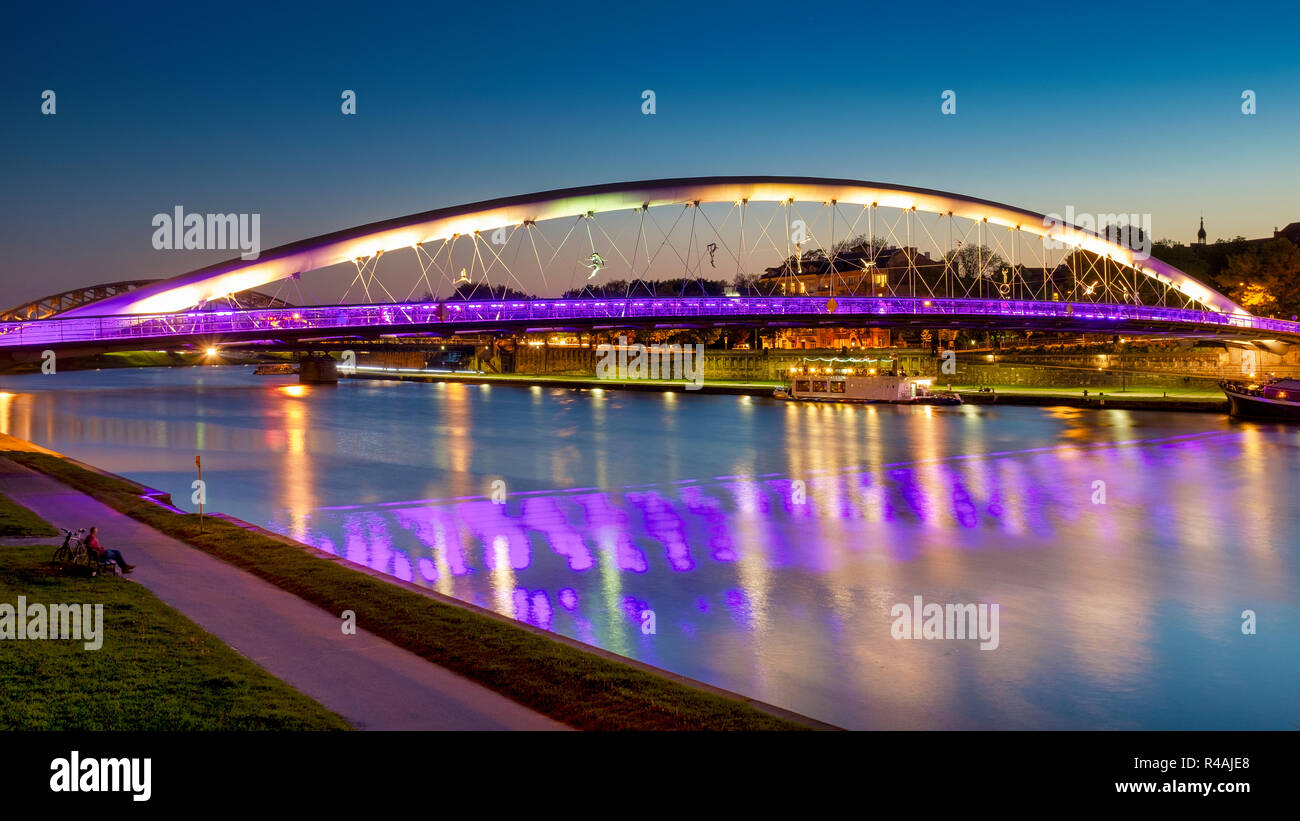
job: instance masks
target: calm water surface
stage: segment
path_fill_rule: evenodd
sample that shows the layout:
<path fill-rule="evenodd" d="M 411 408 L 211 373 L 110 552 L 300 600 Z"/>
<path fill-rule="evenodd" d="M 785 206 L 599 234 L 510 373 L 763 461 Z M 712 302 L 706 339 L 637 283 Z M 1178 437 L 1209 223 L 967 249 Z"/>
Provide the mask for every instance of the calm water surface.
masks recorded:
<path fill-rule="evenodd" d="M 89 372 L 0 378 L 0 429 L 170 492 L 187 509 L 196 453 L 202 453 L 209 508 L 250 520 L 386 573 L 643 661 L 849 728 L 1295 728 L 1300 725 L 1300 427 L 1233 422 L 1220 415 L 1004 407 L 914 408 L 782 403 L 764 398 L 440 384 L 345 382 L 335 387 L 299 387 L 291 377 L 258 377 L 242 367 Z M 908 641 L 891 638 L 891 607 L 920 595 L 925 602 L 999 604 L 999 647 L 982 651 L 976 640 Z M 1242 635 L 1242 611 L 1256 612 L 1258 634 Z M 504 482 L 505 505 L 491 499 L 496 481 Z"/>

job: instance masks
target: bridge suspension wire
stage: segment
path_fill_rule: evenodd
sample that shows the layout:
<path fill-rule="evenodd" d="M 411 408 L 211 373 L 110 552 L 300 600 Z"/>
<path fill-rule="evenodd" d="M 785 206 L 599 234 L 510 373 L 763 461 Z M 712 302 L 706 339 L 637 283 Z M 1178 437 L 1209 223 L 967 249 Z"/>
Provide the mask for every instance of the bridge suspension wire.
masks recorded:
<path fill-rule="evenodd" d="M 377 277 L 378 263 L 383 254 L 382 250 L 366 257 L 358 257 L 353 260 L 357 273 L 348 286 L 339 304 L 345 304 L 354 283 L 361 282 L 367 303 L 373 301 L 370 290 L 370 285 L 372 281 L 388 295 L 390 302 L 396 301 L 388 290 Z"/>
<path fill-rule="evenodd" d="M 738 222 L 739 220 L 739 256 L 737 260 L 736 273 L 734 280 L 738 287 L 742 281 L 746 281 L 746 286 L 748 291 L 748 275 L 745 269 L 745 215 L 748 209 L 747 199 L 742 199 L 739 204 L 740 208 Z"/>
<path fill-rule="evenodd" d="M 997 291 L 997 297 L 1003 299 L 1013 298 L 1012 290 L 1014 285 L 1014 250 L 1009 251 L 1000 237 L 1000 233 L 991 226 L 985 229 L 989 245 L 990 259 L 990 265 L 989 272 L 995 276 L 1000 274 L 1002 278 L 1000 282 L 995 277 L 992 282 L 993 289 Z M 1010 266 L 1010 270 L 1001 268 L 996 271 L 991 270 L 995 258 Z M 1013 281 L 1008 283 L 1008 273 Z M 1007 226 L 1006 231 L 1014 230 Z"/>
<path fill-rule="evenodd" d="M 500 265 L 505 272 L 508 280 L 513 280 L 518 287 L 520 293 L 527 293 L 527 287 L 511 268 L 489 243 L 481 238 L 480 233 L 476 231 L 473 235 L 476 246 L 479 242 L 483 242 L 484 246 L 492 255 L 496 264 Z M 502 247 L 507 247 L 518 226 L 514 226 L 506 237 Z M 491 291 L 490 269 L 484 272 L 484 279 Z M 503 287 L 510 287 L 503 283 Z"/>
<path fill-rule="evenodd" d="M 813 229 L 795 204 L 792 201 L 789 206 L 790 210 L 796 215 L 796 221 L 801 224 L 804 232 L 803 237 L 806 241 L 820 245 L 816 238 L 816 235 Z M 802 275 L 803 249 L 804 242 L 795 242 L 796 250 L 796 260 L 798 273 Z M 821 283 L 822 278 L 819 274 L 818 281 L 819 288 Z M 793 235 L 790 240 L 794 242 Z"/>
<path fill-rule="evenodd" d="M 946 241 L 944 245 L 945 251 L 943 256 L 944 260 L 944 268 L 943 273 L 946 298 L 952 298 L 953 294 L 952 279 L 952 264 L 956 258 L 953 253 L 952 234 L 953 216 L 951 210 L 945 215 Z"/>
<path fill-rule="evenodd" d="M 620 230 L 612 237 L 594 214 L 589 221 L 595 224 L 597 229 L 601 234 L 605 240 L 622 261 L 628 266 L 630 281 L 635 278 L 635 272 L 633 264 L 622 252 L 619 246 L 619 239 L 621 239 L 626 228 Z"/>
<path fill-rule="evenodd" d="M 695 209 L 700 211 L 702 216 L 709 228 L 713 230 L 713 237 L 718 240 L 722 248 L 737 264 L 737 270 L 739 270 L 739 259 L 735 253 L 733 253 L 722 232 L 719 227 L 714 225 L 707 212 L 700 209 Z M 720 227 L 725 228 L 730 219 L 732 214 L 735 213 L 737 206 L 733 203 L 722 223 Z M 713 253 L 710 253 L 711 268 L 716 267 L 713 263 Z"/>
<path fill-rule="evenodd" d="M 769 229 L 778 215 L 784 213 L 784 208 L 781 204 L 774 209 L 766 224 L 759 221 L 759 230 L 761 239 L 765 239 L 779 257 L 782 253 L 781 249 L 771 237 Z M 778 285 L 784 286 L 784 282 L 786 275 L 784 268 L 788 258 L 788 253 L 780 259 L 780 275 L 778 279 Z M 754 242 L 757 246 L 758 241 Z"/>
<path fill-rule="evenodd" d="M 323 235 L 276 249 L 276 265 L 231 261 L 140 286 L 138 292 L 109 288 L 45 300 L 22 315 L 33 318 L 66 312 L 69 317 L 177 312 L 200 304 L 250 310 L 294 292 L 298 301 L 311 302 L 307 282 L 284 283 L 286 272 L 323 270 L 327 303 L 409 301 L 423 289 L 433 295 L 444 278 L 468 294 L 481 295 L 483 286 L 533 294 L 537 286 L 560 289 L 569 266 L 569 286 L 580 277 L 600 294 L 692 292 L 712 279 L 764 294 L 982 297 L 1021 300 L 1030 297 L 1095 304 L 1188 307 L 1232 315 L 1248 315 L 1243 307 L 1165 262 L 1141 256 L 1133 243 L 1116 239 L 1112 226 L 1064 226 L 1022 209 L 955 194 L 873 182 L 785 177 L 714 177 L 585 187 L 496 200 L 491 208 L 454 206 Z M 381 255 L 413 246 L 399 237 L 431 237 L 416 250 L 418 281 L 409 265 L 386 264 Z M 466 268 L 473 269 L 474 288 L 454 280 Z M 342 276 L 341 261 L 354 264 L 353 277 Z M 652 280 L 673 278 L 682 277 L 667 289 Z M 777 243 L 771 234 L 785 224 L 785 239 Z M 582 217 L 585 249 L 574 232 Z M 470 249 L 456 242 L 460 235 L 472 236 Z M 776 266 L 764 271 L 769 253 L 777 255 Z"/>
<path fill-rule="evenodd" d="M 876 230 L 875 226 L 876 216 L 876 203 L 873 202 L 867 205 L 868 230 L 868 249 L 872 265 L 872 293 L 875 294 L 875 288 L 877 281 L 875 272 L 879 255 L 879 250 L 876 245 Z M 889 290 L 891 297 L 893 294 L 893 286 L 886 279 L 885 287 Z"/>
<path fill-rule="evenodd" d="M 703 204 L 697 202 L 692 208 L 691 241 L 688 245 L 688 256 L 692 256 L 690 249 L 694 246 L 693 263 L 688 266 L 688 273 L 694 272 L 693 280 L 700 288 L 702 294 L 707 294 L 706 280 L 703 275 L 704 256 L 709 255 L 710 269 L 716 269 L 716 252 L 719 245 L 735 260 L 735 255 L 731 250 L 721 231 L 710 218 Z M 699 238 L 699 218 L 712 232 L 710 239 L 718 240 L 705 245 Z M 725 227 L 736 207 L 733 201 L 721 225 Z M 685 295 L 686 280 L 684 276 L 682 296 Z"/>
<path fill-rule="evenodd" d="M 273 300 L 281 300 L 281 294 L 285 289 L 288 283 L 298 279 L 298 275 L 294 274 L 276 282 L 276 286 L 274 291 L 271 295 Z M 298 304 L 304 304 L 301 299 L 301 294 L 299 294 L 299 300 Z"/>
<path fill-rule="evenodd" d="M 549 285 L 546 278 L 545 267 L 541 261 L 540 254 L 537 247 L 535 232 L 535 226 L 531 220 L 525 222 L 526 231 L 532 251 L 536 260 L 540 275 L 545 289 L 549 290 Z M 543 237 L 544 242 L 546 237 Z"/>
<path fill-rule="evenodd" d="M 686 281 L 691 272 L 691 266 L 689 261 L 696 236 L 696 217 L 698 210 L 698 203 L 687 206 L 690 208 L 691 216 L 690 232 L 688 240 L 686 252 L 687 258 L 684 262 L 685 266 L 682 279 L 681 296 L 686 296 Z M 698 276 L 696 280 L 698 285 Z"/>
<path fill-rule="evenodd" d="M 847 218 L 842 216 L 840 206 L 837 202 L 832 205 L 832 221 L 837 215 L 849 226 L 848 231 L 843 242 L 854 242 L 859 235 L 857 233 L 858 226 L 863 216 L 867 213 L 867 209 L 860 209 L 858 215 L 850 225 Z M 856 277 L 858 281 L 857 286 L 860 287 L 862 283 L 862 275 L 860 272 Z M 874 257 L 869 261 L 874 265 Z M 856 292 L 856 288 L 849 292 Z M 838 257 L 838 250 L 835 255 Z"/>
<path fill-rule="evenodd" d="M 425 293 L 436 299 L 438 295 L 437 290 L 429 278 L 429 270 L 434 267 L 432 257 L 424 247 L 424 242 L 418 242 L 412 247 L 420 270 L 420 277 L 413 282 L 411 290 L 408 294 L 408 302 L 422 281 L 425 286 Z"/>
<path fill-rule="evenodd" d="M 645 234 L 645 220 L 648 207 L 645 203 L 637 209 L 638 215 L 638 230 L 633 249 L 631 267 L 632 273 L 625 291 L 625 297 L 631 297 L 639 283 L 649 291 L 648 285 L 641 283 L 642 277 L 636 273 L 636 261 L 637 255 L 644 244 L 647 268 L 645 274 L 648 278 L 650 257 L 648 239 Z"/>
<path fill-rule="evenodd" d="M 596 250 L 590 224 L 594 216 L 589 212 L 583 222 L 589 241 L 589 245 L 591 252 L 589 259 L 591 273 L 588 275 L 587 280 L 583 285 L 584 289 L 589 290 L 588 282 L 600 273 L 602 269 L 600 263 L 603 259 Z"/>
<path fill-rule="evenodd" d="M 970 243 L 972 230 L 976 233 L 974 244 L 978 249 L 979 242 L 978 223 L 971 223 L 962 232 L 955 245 L 950 244 L 950 253 L 952 258 L 954 273 L 954 279 L 962 290 L 961 298 L 972 298 L 972 291 L 976 286 L 982 274 L 981 270 L 971 271 L 966 270 L 966 263 L 961 252 L 962 245 Z M 979 265 L 977 249 L 977 270 Z M 970 279 L 969 285 L 965 280 Z M 950 218 L 950 222 L 956 218 Z"/>
<path fill-rule="evenodd" d="M 924 221 L 920 221 L 920 227 L 926 237 L 935 248 L 940 248 L 940 243 L 934 237 L 932 233 L 926 225 Z M 924 275 L 921 275 L 921 282 L 925 285 L 927 290 L 933 295 L 933 287 L 930 283 L 926 281 Z M 944 272 L 939 275 L 941 280 L 945 277 L 946 271 L 946 267 Z"/>
<path fill-rule="evenodd" d="M 927 283 L 919 258 L 920 254 L 926 253 L 921 246 L 923 237 L 927 229 L 922 221 L 919 224 L 914 210 L 909 209 L 904 212 L 903 218 L 906 230 L 906 247 L 913 250 L 908 251 L 905 257 L 907 263 L 906 276 L 908 284 L 907 289 L 908 296 L 916 296 L 925 295 Z"/>
<path fill-rule="evenodd" d="M 584 219 L 586 215 L 578 215 L 574 220 L 565 236 L 555 248 L 553 253 L 547 264 L 548 267 L 553 264 L 560 251 L 562 250 L 577 227 Z M 577 263 L 575 259 L 574 268 L 570 268 L 570 277 L 569 281 L 572 291 L 573 278 Z M 544 233 L 541 233 L 542 238 L 549 243 Z"/>
<path fill-rule="evenodd" d="M 454 266 L 454 247 L 458 235 L 438 240 L 438 245 L 434 253 L 430 254 L 424 243 L 416 243 L 417 259 L 421 260 L 422 277 L 428 291 L 435 300 L 439 299 L 438 292 L 442 285 L 434 285 L 428 275 L 430 270 L 436 268 L 449 288 L 455 289 L 456 283 L 451 270 Z M 447 266 L 445 269 L 439 259 L 445 249 L 447 253 Z M 423 261 L 421 255 L 428 257 L 427 266 Z"/>
<path fill-rule="evenodd" d="M 647 264 L 647 275 L 653 263 L 659 256 L 665 246 L 670 247 L 674 254 L 682 264 L 683 268 L 687 267 L 686 261 L 674 246 L 668 246 L 668 242 L 690 206 L 684 204 L 667 232 L 664 232 L 652 213 L 646 212 L 653 226 L 661 233 L 662 238 L 652 257 Z"/>
<path fill-rule="evenodd" d="M 523 245 L 522 240 L 515 244 L 514 253 L 510 263 L 512 272 L 516 268 L 523 268 L 520 264 L 519 258 L 523 250 Z M 507 242 L 502 251 L 502 256 L 504 256 L 504 250 L 509 244 L 509 240 L 513 238 L 523 227 L 522 223 L 513 227 L 507 238 Z M 527 288 L 524 288 L 521 282 L 521 290 L 527 292 Z"/>
<path fill-rule="evenodd" d="M 1022 297 L 1028 286 L 1023 274 L 1023 270 L 1018 266 L 1017 259 L 1019 255 L 1020 233 L 1020 226 L 1016 225 L 1013 229 L 1007 229 L 1014 232 L 1011 236 L 1011 266 L 1012 286 L 1014 287 L 1016 278 L 1019 278 L 1021 287 L 1019 293 Z"/>
<path fill-rule="evenodd" d="M 383 263 L 383 250 L 350 259 L 355 269 L 337 303 L 410 303 L 420 290 L 438 299 L 445 282 L 463 296 L 481 299 L 484 287 L 494 296 L 526 294 L 564 284 L 563 267 L 570 266 L 567 292 L 622 296 L 707 293 L 718 282 L 747 294 L 960 298 L 1193 308 L 1212 303 L 1192 282 L 1153 272 L 1168 270 L 1129 258 L 1122 248 L 1069 239 L 1062 254 L 1058 235 L 1045 235 L 1034 225 L 921 207 L 894 200 L 882 208 L 879 202 L 845 202 L 833 196 L 761 200 L 723 195 L 708 201 L 680 200 L 530 220 L 515 210 L 500 228 L 485 227 L 411 245 L 419 268 L 418 276 Z M 303 308 L 312 301 L 301 276 L 281 277 L 268 292 L 273 304 L 294 291 Z M 258 308 L 268 297 L 266 290 L 253 297 L 229 294 L 209 299 L 211 305 L 227 303 L 237 310 Z M 786 227 L 784 242 L 778 244 L 771 232 Z M 343 283 L 339 278 L 329 281 L 331 298 Z M 774 267 L 763 270 L 768 255 L 780 256 Z M 675 280 L 672 286 L 655 285 L 655 278 Z M 470 237 L 471 248 L 456 244 L 462 236 Z"/>

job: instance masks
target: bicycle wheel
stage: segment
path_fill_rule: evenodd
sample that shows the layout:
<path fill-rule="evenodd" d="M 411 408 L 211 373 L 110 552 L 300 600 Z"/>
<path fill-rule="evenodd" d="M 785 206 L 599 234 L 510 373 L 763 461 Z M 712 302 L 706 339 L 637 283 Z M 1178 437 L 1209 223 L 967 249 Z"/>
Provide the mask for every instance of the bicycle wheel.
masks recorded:
<path fill-rule="evenodd" d="M 71 551 L 66 547 L 61 546 L 55 551 L 51 560 L 51 564 L 58 565 L 62 565 L 68 562 L 71 556 Z"/>

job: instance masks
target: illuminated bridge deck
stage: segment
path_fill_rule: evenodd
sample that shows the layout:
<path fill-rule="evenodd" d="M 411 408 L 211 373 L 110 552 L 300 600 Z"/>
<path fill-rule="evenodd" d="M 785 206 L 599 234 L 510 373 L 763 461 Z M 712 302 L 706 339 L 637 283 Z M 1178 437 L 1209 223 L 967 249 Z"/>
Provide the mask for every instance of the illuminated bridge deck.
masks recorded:
<path fill-rule="evenodd" d="M 610 330 L 619 328 L 748 325 L 767 327 L 836 326 L 994 327 L 1008 329 L 1208 336 L 1300 342 L 1300 323 L 1232 313 L 1138 305 L 935 298 L 687 297 L 673 298 L 444 302 L 188 312 L 176 314 L 88 316 L 0 323 L 0 350 L 17 351 L 65 348 L 128 349 L 175 344 L 302 340 L 402 334 L 452 335 L 456 333 L 546 331 L 558 329 Z"/>

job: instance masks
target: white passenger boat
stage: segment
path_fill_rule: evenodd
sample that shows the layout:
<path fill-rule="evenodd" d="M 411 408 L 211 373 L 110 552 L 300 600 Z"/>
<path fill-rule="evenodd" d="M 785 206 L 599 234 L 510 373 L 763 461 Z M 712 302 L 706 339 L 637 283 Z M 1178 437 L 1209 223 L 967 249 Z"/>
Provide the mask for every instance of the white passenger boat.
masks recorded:
<path fill-rule="evenodd" d="M 860 373 L 856 368 L 810 367 L 791 368 L 791 381 L 788 389 L 779 389 L 773 393 L 778 398 L 805 401 L 946 405 L 961 405 L 963 400 L 954 393 L 936 393 L 931 390 L 933 379 L 889 373 L 877 374 L 873 368 Z"/>

